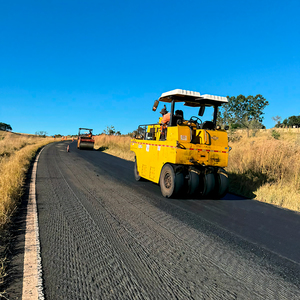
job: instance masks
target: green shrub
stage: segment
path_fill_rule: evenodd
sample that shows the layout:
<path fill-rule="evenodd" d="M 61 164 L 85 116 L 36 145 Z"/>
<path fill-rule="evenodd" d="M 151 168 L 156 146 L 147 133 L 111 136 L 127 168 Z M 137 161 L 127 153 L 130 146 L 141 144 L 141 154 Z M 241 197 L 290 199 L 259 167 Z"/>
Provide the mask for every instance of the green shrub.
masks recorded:
<path fill-rule="evenodd" d="M 273 138 L 278 140 L 280 137 L 280 133 L 275 130 L 272 130 L 271 135 Z"/>

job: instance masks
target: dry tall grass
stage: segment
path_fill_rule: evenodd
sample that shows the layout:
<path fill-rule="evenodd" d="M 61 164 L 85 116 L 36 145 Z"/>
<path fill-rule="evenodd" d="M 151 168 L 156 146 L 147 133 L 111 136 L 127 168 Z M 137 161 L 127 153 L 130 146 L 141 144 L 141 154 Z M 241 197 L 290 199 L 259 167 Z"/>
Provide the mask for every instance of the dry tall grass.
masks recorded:
<path fill-rule="evenodd" d="M 5 258 L 8 241 L 7 238 L 6 225 L 10 222 L 11 217 L 17 206 L 21 198 L 26 174 L 31 160 L 34 156 L 38 148 L 53 141 L 53 138 L 43 138 L 27 135 L 21 135 L 0 131 L 0 284 L 2 283 L 5 276 Z"/>
<path fill-rule="evenodd" d="M 134 153 L 130 151 L 130 143 L 131 137 L 127 136 L 115 136 L 102 134 L 98 136 L 94 136 L 95 142 L 95 149 L 99 150 L 104 152 L 127 160 L 134 161 Z"/>
<path fill-rule="evenodd" d="M 11 214 L 14 210 L 16 206 L 16 202 L 19 200 L 22 193 L 22 187 L 29 164 L 37 149 L 46 144 L 54 140 L 51 138 L 44 138 L 28 135 L 20 135 L 2 131 L 0 134 L 0 196 L 1 194 L 0 203 L 0 229 L 9 219 Z"/>
<path fill-rule="evenodd" d="M 20 135 L 7 132 L 0 132 L 0 206 L 0 229 L 9 219 L 16 206 L 17 201 L 19 200 L 22 193 L 22 187 L 30 161 L 36 152 L 38 148 L 54 140 L 51 138 L 43 138 L 27 135 Z"/>
<path fill-rule="evenodd" d="M 230 191 L 261 201 L 277 205 L 293 210 L 300 211 L 300 134 L 297 130 L 289 131 L 278 131 L 280 135 L 279 139 L 272 138 L 272 130 L 264 130 L 256 133 L 255 137 L 245 138 L 246 133 L 243 131 L 238 131 L 231 137 L 233 141 L 229 143 L 232 148 L 229 157 L 229 161 L 227 170 L 230 174 L 230 178 L 231 182 L 230 187 Z"/>

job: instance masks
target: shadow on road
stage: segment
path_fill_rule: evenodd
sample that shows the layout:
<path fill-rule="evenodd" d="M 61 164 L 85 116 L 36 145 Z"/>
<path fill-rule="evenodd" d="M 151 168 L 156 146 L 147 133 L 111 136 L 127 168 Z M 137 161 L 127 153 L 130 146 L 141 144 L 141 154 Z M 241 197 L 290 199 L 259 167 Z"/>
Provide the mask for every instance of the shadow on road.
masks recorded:
<path fill-rule="evenodd" d="M 241 196 L 229 193 L 228 193 L 221 199 L 219 199 L 223 201 L 224 200 L 228 200 L 232 201 L 233 200 L 235 201 L 248 200 L 248 198 Z"/>
<path fill-rule="evenodd" d="M 101 146 L 99 149 L 95 149 L 95 151 L 99 151 L 102 152 L 108 149 L 109 149 L 109 148 L 105 146 Z"/>
<path fill-rule="evenodd" d="M 229 182 L 230 192 L 234 193 L 235 194 L 242 195 L 249 199 L 254 199 L 256 196 L 255 191 L 256 191 L 264 184 L 269 181 L 270 183 L 270 179 L 269 179 L 266 174 L 250 172 L 246 174 L 237 174 L 229 173 Z"/>

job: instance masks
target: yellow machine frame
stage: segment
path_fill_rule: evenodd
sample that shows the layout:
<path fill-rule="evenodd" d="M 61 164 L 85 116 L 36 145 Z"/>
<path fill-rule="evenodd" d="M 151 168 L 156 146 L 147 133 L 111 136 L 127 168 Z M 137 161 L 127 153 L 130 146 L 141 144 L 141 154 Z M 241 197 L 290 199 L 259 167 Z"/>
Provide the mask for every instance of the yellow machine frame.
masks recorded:
<path fill-rule="evenodd" d="M 136 179 L 141 177 L 156 183 L 160 183 L 161 179 L 162 170 L 166 164 L 170 165 L 174 171 L 174 174 L 184 178 L 183 182 L 179 179 L 180 190 L 185 189 L 194 192 L 204 195 L 213 194 L 217 197 L 221 197 L 227 191 L 228 185 L 227 174 L 223 168 L 227 167 L 229 149 L 227 132 L 219 127 L 210 125 L 211 128 L 200 128 L 195 120 L 178 122 L 172 126 L 167 127 L 167 135 L 165 140 L 160 140 L 162 128 L 161 124 L 153 124 L 140 126 L 141 135 L 132 139 L 130 149 L 135 153 L 136 159 L 135 167 Z M 174 108 L 175 102 L 185 102 L 185 105 L 197 107 L 215 106 L 215 118 L 217 114 L 217 107 L 223 103 L 228 102 L 224 96 L 217 100 L 211 98 L 215 96 L 204 95 L 207 97 L 202 97 L 202 101 L 196 100 L 199 93 L 195 95 L 182 95 L 178 96 L 178 90 L 167 92 L 171 95 L 163 96 L 158 100 L 164 102 L 171 102 L 172 105 L 171 112 L 174 116 Z M 166 193 L 162 191 L 164 196 L 169 197 L 175 196 L 174 192 Z M 196 183 L 191 183 L 189 177 L 194 177 L 197 176 Z M 190 92 L 188 91 L 183 91 L 183 93 Z"/>

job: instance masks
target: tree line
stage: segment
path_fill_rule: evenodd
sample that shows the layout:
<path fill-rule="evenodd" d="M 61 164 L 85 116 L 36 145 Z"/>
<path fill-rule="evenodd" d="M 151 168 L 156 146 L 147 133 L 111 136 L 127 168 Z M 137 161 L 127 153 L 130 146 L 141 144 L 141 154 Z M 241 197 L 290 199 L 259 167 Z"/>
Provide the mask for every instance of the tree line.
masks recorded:
<path fill-rule="evenodd" d="M 264 113 L 264 109 L 270 104 L 260 93 L 255 96 L 250 95 L 248 96 L 241 95 L 235 96 L 227 96 L 228 103 L 222 104 L 219 109 L 218 114 L 217 123 L 222 126 L 229 126 L 230 129 L 246 128 L 247 130 L 252 129 L 263 129 L 266 127 L 263 125 Z M 294 127 L 292 126 L 300 127 L 300 116 L 291 116 L 285 119 L 281 122 L 281 116 L 272 117 L 273 121 L 276 123 L 275 127 Z M 111 125 L 106 127 L 101 134 L 112 135 L 121 135 L 121 132 L 116 130 L 115 127 Z M 12 131 L 11 125 L 1 122 L 0 123 L 0 130 L 7 131 Z M 35 134 L 41 136 L 46 136 L 48 132 L 40 131 Z M 130 133 L 127 135 L 131 135 L 134 133 Z M 60 134 L 55 135 L 60 137 Z"/>
<path fill-rule="evenodd" d="M 264 110 L 270 103 L 261 95 L 259 94 L 255 96 L 248 96 L 240 95 L 236 97 L 235 96 L 231 97 L 227 96 L 228 103 L 222 105 L 219 110 L 218 115 L 218 124 L 222 125 L 226 125 L 230 127 L 230 129 L 244 128 L 249 130 L 250 129 L 264 129 L 265 127 L 263 124 L 264 114 Z M 286 127 L 300 127 L 300 116 L 294 116 L 296 115 L 288 117 L 281 122 L 281 117 L 279 116 L 272 117 L 272 120 L 276 123 L 275 128 Z"/>
<path fill-rule="evenodd" d="M 283 120 L 283 122 L 281 122 L 281 117 L 279 116 L 272 117 L 273 121 L 275 121 L 276 125 L 274 126 L 277 128 L 294 127 L 300 127 L 300 115 L 298 116 L 297 116 L 293 115 L 295 116 L 291 116 Z"/>

